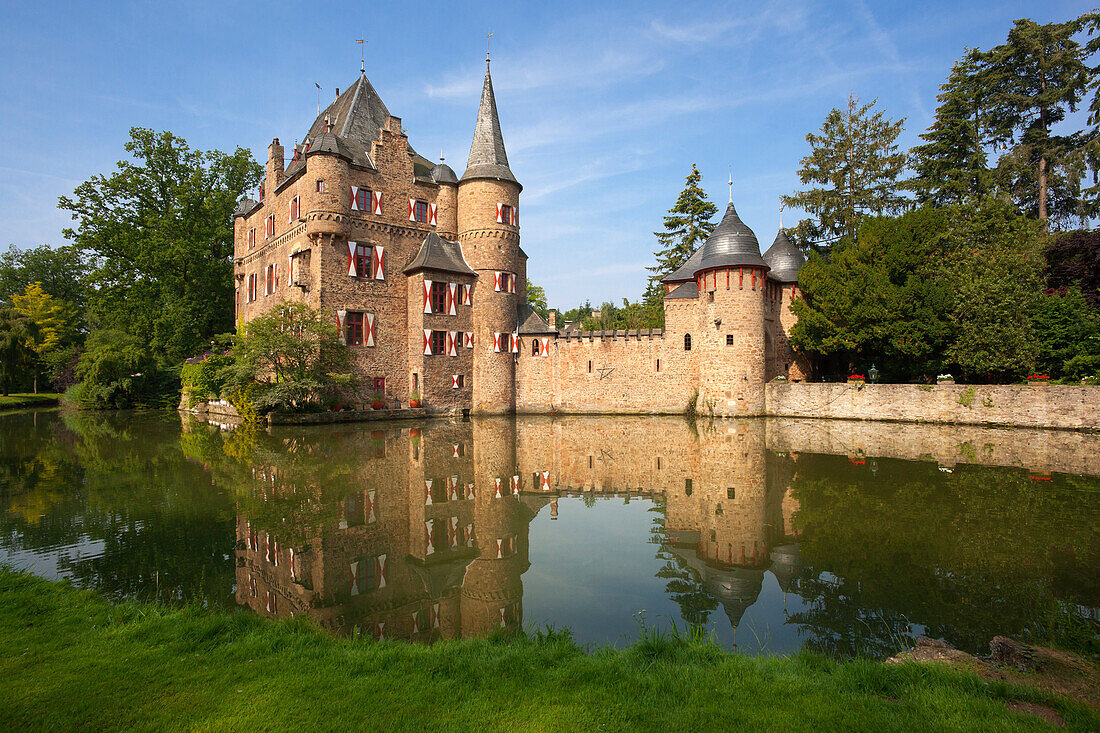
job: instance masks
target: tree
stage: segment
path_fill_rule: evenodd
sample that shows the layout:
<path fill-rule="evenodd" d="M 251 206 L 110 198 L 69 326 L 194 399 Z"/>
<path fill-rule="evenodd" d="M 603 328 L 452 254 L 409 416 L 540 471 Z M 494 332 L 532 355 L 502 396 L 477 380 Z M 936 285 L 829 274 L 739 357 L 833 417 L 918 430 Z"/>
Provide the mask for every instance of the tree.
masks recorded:
<path fill-rule="evenodd" d="M 881 110 L 874 111 L 877 100 L 861 106 L 857 97 L 850 96 L 845 111 L 835 108 L 828 113 L 819 134 L 809 133 L 806 137 L 812 152 L 802 159 L 799 174 L 801 183 L 818 185 L 781 198 L 785 206 L 799 208 L 814 217 L 799 223 L 795 235 L 800 239 L 828 245 L 843 237 L 854 238 L 863 218 L 868 215 L 893 214 L 903 209 L 906 201 L 901 194 L 902 183 L 899 179 L 906 166 L 906 153 L 898 151 L 896 141 L 903 128 L 905 118 L 895 121 L 888 119 Z"/>
<path fill-rule="evenodd" d="M 836 370 L 865 371 L 874 363 L 888 381 L 934 376 L 941 367 L 943 352 L 952 337 L 948 318 L 952 293 L 937 269 L 950 211 L 923 206 L 896 218 L 880 217 L 864 220 L 854 241 L 844 241 L 831 249 L 827 258 L 815 251 L 801 271 L 799 285 L 804 295 L 791 305 L 798 319 L 791 332 L 791 343 L 803 351 L 832 359 Z"/>
<path fill-rule="evenodd" d="M 715 204 L 709 200 L 700 186 L 701 174 L 694 163 L 686 179 L 684 188 L 679 195 L 675 204 L 664 218 L 663 223 L 664 231 L 654 233 L 661 248 L 654 252 L 657 262 L 655 266 L 646 268 L 655 274 L 649 279 L 651 285 L 682 266 L 699 245 L 705 241 L 716 225 L 712 220 L 717 211 Z"/>
<path fill-rule="evenodd" d="M 1100 310 L 1089 305 L 1079 287 L 1073 286 L 1063 291 L 1048 293 L 1038 298 L 1032 307 L 1031 320 L 1038 344 L 1037 371 L 1053 378 L 1069 377 L 1078 378 L 1095 375 L 1100 371 Z"/>
<path fill-rule="evenodd" d="M 336 326 L 318 311 L 303 303 L 283 301 L 264 314 L 249 321 L 239 335 L 233 353 L 236 363 L 234 376 L 226 383 L 227 388 L 255 383 L 261 384 L 263 388 L 255 400 L 257 407 L 268 408 L 287 406 L 298 408 L 336 394 L 344 388 L 352 386 L 349 371 L 350 356 L 347 347 L 342 344 Z"/>
<path fill-rule="evenodd" d="M 1095 308 L 1100 308 L 1100 230 L 1069 232 L 1056 237 L 1045 250 L 1047 269 L 1047 288 L 1060 291 L 1073 286 L 1079 287 L 1085 299 Z"/>
<path fill-rule="evenodd" d="M 24 292 L 27 286 L 39 282 L 44 290 L 58 300 L 68 303 L 82 312 L 86 304 L 88 291 L 86 279 L 92 269 L 90 260 L 81 250 L 72 245 L 53 247 L 44 245 L 31 249 L 19 249 L 13 245 L 0 256 L 0 300 L 10 305 L 10 295 Z"/>
<path fill-rule="evenodd" d="M 60 197 L 60 208 L 70 211 L 78 227 L 63 232 L 82 252 L 95 256 L 96 266 L 91 279 L 96 288 L 91 298 L 91 311 L 100 327 L 125 331 L 140 337 L 160 364 L 174 364 L 202 348 L 211 335 L 233 329 L 233 296 L 232 273 L 233 237 L 231 215 L 240 196 L 259 181 L 261 170 L 248 151 L 238 147 L 232 155 L 194 150 L 174 134 L 133 127 L 125 149 L 134 159 L 118 163 L 118 170 L 108 177 L 98 175 L 76 187 L 73 198 Z"/>
<path fill-rule="evenodd" d="M 17 294 L 12 296 L 14 310 L 26 319 L 26 329 L 25 344 L 40 360 L 60 343 L 63 324 L 63 309 L 52 296 L 44 292 L 41 283 L 37 282 L 27 286 L 22 295 Z M 33 392 L 37 394 L 38 363 L 33 370 Z"/>
<path fill-rule="evenodd" d="M 0 387 L 4 396 L 9 395 L 17 376 L 22 375 L 30 353 L 26 345 L 28 330 L 27 318 L 12 308 L 0 308 Z"/>
<path fill-rule="evenodd" d="M 968 49 L 964 57 L 955 63 L 937 98 L 940 102 L 932 126 L 920 136 L 926 143 L 911 149 L 912 165 L 915 175 L 910 184 L 916 194 L 918 202 L 936 205 L 971 204 L 978 202 L 989 192 L 991 183 L 986 150 L 995 144 L 990 119 L 990 92 L 987 76 L 987 55 L 976 49 Z"/>
<path fill-rule="evenodd" d="M 1090 72 L 1085 63 L 1085 49 L 1072 37 L 1082 27 L 1079 20 L 1060 23 L 1039 24 L 1027 19 L 1016 20 L 1005 43 L 991 50 L 988 59 L 988 77 L 992 91 L 992 119 L 999 136 L 1019 142 L 1035 171 L 1035 214 L 1045 225 L 1048 219 L 1048 178 L 1051 164 L 1081 143 L 1075 136 L 1052 135 L 1052 127 L 1065 119 L 1067 111 L 1075 111 L 1090 82 Z"/>
<path fill-rule="evenodd" d="M 960 366 L 968 376 L 991 380 L 1023 378 L 1034 366 L 1039 347 L 1030 317 L 1042 287 L 1044 241 L 1040 223 L 1026 219 L 1001 201 L 979 209 L 955 212 L 947 235 L 948 247 L 945 256 L 945 272 L 955 297 L 950 319 L 955 329 L 955 339 L 946 352 L 947 359 Z"/>
<path fill-rule="evenodd" d="M 545 320 L 548 320 L 549 314 L 548 302 L 544 288 L 536 285 L 528 279 L 526 288 L 527 292 L 527 304 Z"/>

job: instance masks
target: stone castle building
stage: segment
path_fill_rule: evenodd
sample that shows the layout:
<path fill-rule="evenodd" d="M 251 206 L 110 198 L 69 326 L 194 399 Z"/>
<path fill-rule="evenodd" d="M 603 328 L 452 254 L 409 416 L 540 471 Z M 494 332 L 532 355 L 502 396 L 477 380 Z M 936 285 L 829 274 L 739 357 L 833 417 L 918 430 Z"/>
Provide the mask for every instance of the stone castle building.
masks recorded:
<path fill-rule="evenodd" d="M 413 150 L 398 118 L 392 116 L 364 74 L 320 113 L 287 164 L 278 137 L 272 142 L 258 200 L 244 199 L 234 213 L 236 316 L 238 327 L 285 301 L 300 301 L 332 315 L 352 351 L 363 402 L 382 392 L 389 407 L 404 407 L 415 392 L 427 407 L 486 413 L 531 412 L 683 412 L 690 402 L 715 415 L 759 415 L 764 413 L 764 382 L 779 375 L 801 380 L 808 369 L 787 342 L 802 256 L 781 231 L 763 257 L 754 233 L 740 220 L 731 201 L 720 224 L 684 266 L 666 278 L 665 329 L 561 333 L 527 306 L 526 255 L 519 245 L 519 199 L 522 188 L 508 164 L 488 65 L 467 165 L 461 178 L 441 160 L 436 165 Z"/>

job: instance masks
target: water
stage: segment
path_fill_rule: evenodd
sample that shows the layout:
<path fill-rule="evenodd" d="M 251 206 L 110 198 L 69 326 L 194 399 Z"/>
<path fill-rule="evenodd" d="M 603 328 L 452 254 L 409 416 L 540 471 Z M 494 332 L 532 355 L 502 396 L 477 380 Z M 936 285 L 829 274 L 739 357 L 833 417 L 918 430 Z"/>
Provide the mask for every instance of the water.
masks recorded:
<path fill-rule="evenodd" d="M 1067 432 L 772 419 L 690 424 L 678 418 L 532 418 L 347 425 L 228 431 L 163 413 L 72 414 L 57 410 L 0 414 L 0 562 L 124 598 L 246 609 L 268 616 L 308 615 L 332 631 L 428 641 L 485 634 L 499 628 L 569 627 L 582 643 L 625 645 L 636 639 L 639 627 L 704 625 L 723 645 L 749 653 L 780 654 L 806 648 L 844 655 L 889 655 L 922 633 L 979 653 L 996 633 L 1030 638 L 1067 613 L 1097 620 L 1100 596 L 1100 435 Z"/>

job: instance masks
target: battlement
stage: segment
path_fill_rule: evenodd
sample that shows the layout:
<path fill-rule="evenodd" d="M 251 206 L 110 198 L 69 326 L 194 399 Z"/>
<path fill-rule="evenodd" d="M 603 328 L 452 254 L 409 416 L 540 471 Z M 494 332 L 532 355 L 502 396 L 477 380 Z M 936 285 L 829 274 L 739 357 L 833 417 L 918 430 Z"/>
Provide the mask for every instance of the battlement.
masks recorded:
<path fill-rule="evenodd" d="M 643 338 L 650 339 L 664 339 L 664 329 L 655 329 L 610 330 L 590 331 L 576 331 L 560 333 L 558 338 L 567 341 L 572 339 L 592 341 L 596 339 L 603 340 L 609 340 L 626 339 L 639 340 Z"/>

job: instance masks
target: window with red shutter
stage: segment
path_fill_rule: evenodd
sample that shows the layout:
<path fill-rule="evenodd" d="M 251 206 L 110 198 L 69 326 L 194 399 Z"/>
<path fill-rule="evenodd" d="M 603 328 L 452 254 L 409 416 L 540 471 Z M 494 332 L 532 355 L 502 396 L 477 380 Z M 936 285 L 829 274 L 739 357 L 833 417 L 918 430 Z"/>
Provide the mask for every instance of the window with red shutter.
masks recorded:
<path fill-rule="evenodd" d="M 430 343 L 432 355 L 443 355 L 445 352 L 447 331 L 432 331 Z"/>
<path fill-rule="evenodd" d="M 347 345 L 362 345 L 364 341 L 364 314 L 361 312 L 349 312 L 346 315 L 346 341 Z"/>
<path fill-rule="evenodd" d="M 431 305 L 433 313 L 444 314 L 447 312 L 446 301 L 447 287 L 447 283 L 441 282 L 433 282 L 431 288 Z"/>
<path fill-rule="evenodd" d="M 373 261 L 372 254 L 373 247 L 366 243 L 357 243 L 355 256 L 356 260 L 355 264 L 357 277 L 367 279 L 373 279 L 374 275 L 372 268 Z"/>
<path fill-rule="evenodd" d="M 415 202 L 414 214 L 415 216 L 415 221 L 423 223 L 428 221 L 429 215 L 429 209 L 428 202 L 419 200 Z"/>

